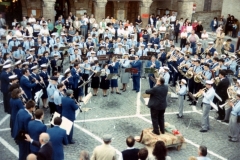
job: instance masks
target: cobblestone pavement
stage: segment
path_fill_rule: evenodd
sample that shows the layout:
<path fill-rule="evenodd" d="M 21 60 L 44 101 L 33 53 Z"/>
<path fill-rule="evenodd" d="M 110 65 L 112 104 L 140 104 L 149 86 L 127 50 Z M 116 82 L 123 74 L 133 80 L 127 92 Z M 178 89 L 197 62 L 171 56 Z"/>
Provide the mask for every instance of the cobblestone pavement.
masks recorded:
<path fill-rule="evenodd" d="M 142 129 L 151 127 L 151 120 L 148 109 L 141 99 L 141 95 L 145 90 L 149 88 L 147 79 L 141 79 L 141 93 L 136 93 L 132 91 L 132 84 L 130 82 L 126 92 L 123 92 L 122 95 L 111 94 L 107 97 L 103 97 L 100 90 L 97 97 L 91 97 L 86 104 L 81 107 L 86 108 L 92 108 L 88 112 L 84 112 L 79 114 L 74 124 L 74 140 L 77 142 L 73 145 L 64 146 L 65 158 L 67 160 L 78 160 L 80 150 L 88 150 L 91 154 L 95 146 L 101 144 L 101 138 L 103 134 L 108 133 L 112 134 L 113 138 L 112 145 L 120 151 L 124 150 L 126 147 L 125 140 L 128 135 L 139 136 L 141 133 Z M 239 142 L 235 143 L 229 142 L 227 137 L 228 131 L 228 125 L 215 120 L 215 111 L 210 111 L 211 118 L 210 122 L 211 126 L 211 130 L 206 133 L 201 133 L 199 132 L 201 125 L 200 121 L 201 119 L 201 108 L 198 104 L 197 107 L 189 106 L 187 101 L 185 101 L 185 111 L 183 119 L 179 119 L 175 116 L 178 110 L 178 103 L 177 99 L 169 99 L 169 104 L 167 110 L 166 109 L 165 121 L 175 125 L 184 136 L 186 141 L 185 144 L 179 152 L 174 148 L 169 148 L 168 151 L 169 156 L 171 156 L 173 160 L 187 160 L 189 156 L 197 156 L 197 149 L 199 145 L 206 145 L 208 148 L 208 156 L 213 160 L 223 160 L 227 159 L 232 160 L 238 160 L 240 156 L 239 150 L 240 146 Z M 9 121 L 9 116 L 4 113 L 2 104 L 0 104 L 1 107 L 0 112 L 0 150 L 1 159 L 6 160 L 12 160 L 17 159 L 18 153 L 18 147 L 10 136 Z M 45 123 L 49 123 L 50 116 L 49 114 L 49 110 L 45 110 Z M 135 146 L 140 148 L 145 146 L 137 142 Z"/>

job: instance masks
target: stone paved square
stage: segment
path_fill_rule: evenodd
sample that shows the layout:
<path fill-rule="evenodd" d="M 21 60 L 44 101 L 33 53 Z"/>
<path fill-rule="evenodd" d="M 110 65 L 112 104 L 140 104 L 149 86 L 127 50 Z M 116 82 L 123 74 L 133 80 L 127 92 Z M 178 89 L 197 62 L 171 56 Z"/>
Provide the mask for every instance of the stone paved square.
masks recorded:
<path fill-rule="evenodd" d="M 100 90 L 97 97 L 90 97 L 86 104 L 83 105 L 82 108 L 92 108 L 87 112 L 79 113 L 74 125 L 74 140 L 77 142 L 73 145 L 64 146 L 65 158 L 67 160 L 78 160 L 80 150 L 88 150 L 91 154 L 95 146 L 101 144 L 101 136 L 106 133 L 112 134 L 113 138 L 112 145 L 120 151 L 124 150 L 127 147 L 125 143 L 126 137 L 130 135 L 139 136 L 144 128 L 151 128 L 151 119 L 149 114 L 149 110 L 142 99 L 141 94 L 145 92 L 145 90 L 149 88 L 147 79 L 141 79 L 141 93 L 136 93 L 131 91 L 132 87 L 131 80 L 128 86 L 127 91 L 122 93 L 122 95 L 112 94 L 107 97 L 102 97 Z M 215 111 L 211 111 L 211 121 L 210 119 L 211 130 L 206 133 L 200 133 L 199 131 L 201 127 L 201 108 L 199 104 L 195 107 L 189 106 L 187 101 L 185 101 L 184 114 L 184 118 L 179 120 L 176 116 L 178 109 L 178 99 L 169 99 L 168 107 L 165 116 L 165 121 L 175 125 L 185 137 L 186 143 L 179 152 L 174 148 L 169 148 L 168 151 L 169 156 L 174 160 L 187 160 L 189 156 L 197 156 L 197 147 L 202 144 L 208 146 L 208 156 L 213 160 L 238 160 L 240 156 L 239 147 L 240 149 L 240 142 L 234 143 L 229 142 L 227 137 L 228 129 L 228 125 L 215 120 Z M 12 160 L 17 159 L 18 151 L 18 147 L 10 136 L 9 121 L 9 117 L 3 112 L 3 108 L 0 109 L 0 149 L 1 159 L 7 160 Z M 49 110 L 45 110 L 45 123 L 48 124 L 50 119 Z M 137 142 L 135 146 L 140 148 L 145 146 Z"/>

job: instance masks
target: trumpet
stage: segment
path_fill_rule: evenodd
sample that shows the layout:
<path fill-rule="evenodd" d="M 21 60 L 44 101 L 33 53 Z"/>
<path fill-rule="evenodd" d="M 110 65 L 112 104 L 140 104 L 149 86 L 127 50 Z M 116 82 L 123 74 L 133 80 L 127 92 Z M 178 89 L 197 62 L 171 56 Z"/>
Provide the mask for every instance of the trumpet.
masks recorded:
<path fill-rule="evenodd" d="M 206 87 L 204 88 L 197 92 L 198 93 L 193 94 L 194 97 L 199 98 L 203 95 L 202 94 L 200 91 L 202 90 L 205 91 L 208 89 Z"/>

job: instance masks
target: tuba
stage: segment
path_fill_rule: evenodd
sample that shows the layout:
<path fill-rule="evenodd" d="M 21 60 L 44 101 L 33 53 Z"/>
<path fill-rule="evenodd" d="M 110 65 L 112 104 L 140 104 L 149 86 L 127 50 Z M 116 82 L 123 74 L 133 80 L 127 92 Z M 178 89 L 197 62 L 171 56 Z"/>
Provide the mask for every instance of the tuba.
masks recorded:
<path fill-rule="evenodd" d="M 220 78 L 219 77 L 215 77 L 214 80 L 215 85 L 217 86 L 219 84 L 220 80 Z"/>
<path fill-rule="evenodd" d="M 184 76 L 188 79 L 191 79 L 193 76 L 193 72 L 191 68 L 190 67 Z"/>
<path fill-rule="evenodd" d="M 194 76 L 194 81 L 197 83 L 199 83 L 203 81 L 202 76 L 202 74 L 201 76 L 202 72 L 200 72 Z"/>

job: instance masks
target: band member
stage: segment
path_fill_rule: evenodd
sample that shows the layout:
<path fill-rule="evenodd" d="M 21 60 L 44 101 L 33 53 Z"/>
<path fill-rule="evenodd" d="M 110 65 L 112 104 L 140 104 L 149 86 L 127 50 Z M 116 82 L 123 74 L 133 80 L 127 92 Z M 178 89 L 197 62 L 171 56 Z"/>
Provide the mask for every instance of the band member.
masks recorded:
<path fill-rule="evenodd" d="M 3 71 L 1 73 L 1 90 L 3 94 L 3 98 L 4 110 L 6 113 L 10 114 L 9 98 L 10 98 L 8 94 L 9 90 L 8 92 L 9 84 L 9 76 L 11 76 L 11 64 L 8 64 L 3 66 Z"/>
<path fill-rule="evenodd" d="M 119 62 L 118 62 L 116 57 L 113 57 L 109 64 L 109 69 L 111 74 L 115 74 L 112 78 L 110 83 L 111 85 L 111 93 L 114 93 L 113 89 L 114 90 L 115 87 L 116 94 L 120 94 L 119 95 L 121 94 L 118 89 L 118 77 L 117 77 L 119 66 Z"/>
<path fill-rule="evenodd" d="M 138 70 L 138 73 L 134 73 L 132 74 L 133 84 L 133 90 L 134 90 L 138 93 L 140 89 L 140 85 L 141 69 L 141 65 L 142 67 L 141 61 L 140 61 L 138 56 L 136 55 L 135 54 L 135 59 L 134 61 L 130 63 L 133 69 L 134 68 Z"/>
<path fill-rule="evenodd" d="M 58 59 L 58 54 L 54 54 L 53 57 L 54 57 L 51 61 L 52 74 L 52 76 L 54 72 L 57 71 L 58 71 L 57 63 Z"/>
<path fill-rule="evenodd" d="M 99 63 L 100 62 L 96 61 L 93 63 L 96 65 L 92 66 L 91 70 L 94 74 L 95 73 L 92 77 L 91 86 L 93 89 L 93 96 L 97 96 L 98 89 L 100 84 L 100 80 L 99 76 L 95 76 L 96 74 L 97 73 L 101 71 L 101 69 L 99 65 Z"/>
<path fill-rule="evenodd" d="M 13 57 L 15 61 L 26 59 L 25 58 L 25 53 L 22 49 L 22 45 L 20 45 L 22 44 L 18 45 L 18 48 L 15 52 L 14 50 Z"/>
<path fill-rule="evenodd" d="M 31 100 L 27 102 L 26 107 L 25 109 L 20 109 L 17 114 L 16 117 L 13 129 L 13 134 L 14 140 L 16 140 L 19 147 L 19 160 L 25 160 L 27 156 L 29 153 L 29 142 L 28 142 L 23 139 L 17 139 L 18 136 L 20 132 L 18 131 L 23 131 L 27 133 L 28 133 L 28 124 L 33 118 L 32 112 L 36 111 L 35 110 L 35 102 Z M 20 122 L 22 123 L 19 123 Z"/>
<path fill-rule="evenodd" d="M 48 81 L 50 76 L 49 76 L 47 71 L 48 65 L 46 64 L 42 64 L 41 67 L 42 70 L 39 75 L 41 80 L 43 80 L 44 87 L 43 88 L 43 94 L 41 98 L 42 98 L 43 106 L 46 110 L 48 108 L 47 103 L 48 94 L 47 96 L 46 86 L 47 87 L 49 83 Z"/>
<path fill-rule="evenodd" d="M 154 52 L 154 49 L 152 47 L 151 49 L 152 43 L 148 43 L 147 45 L 147 49 L 146 47 L 144 51 L 147 56 L 148 52 Z"/>
<path fill-rule="evenodd" d="M 24 109 L 25 107 L 23 103 L 20 98 L 22 94 L 22 90 L 18 88 L 16 88 L 11 92 L 10 105 L 11 109 L 10 122 L 11 134 L 13 138 L 13 128 L 15 123 L 15 119 L 17 114 L 20 109 Z"/>
<path fill-rule="evenodd" d="M 50 65 L 49 54 L 46 50 L 43 54 L 42 59 L 41 57 L 41 61 L 39 61 L 39 65 L 46 64 L 48 64 L 49 65 L 47 69 L 48 74 L 50 75 L 50 67 L 49 63 Z M 58 70 L 60 70 L 59 67 Z M 58 57 L 60 58 L 59 55 Z"/>
<path fill-rule="evenodd" d="M 205 93 L 204 89 L 199 90 L 200 94 L 202 94 L 204 97 L 202 101 L 203 105 L 203 110 L 202 121 L 201 119 L 202 123 L 202 130 L 201 128 L 200 132 L 206 132 L 210 129 L 209 118 L 209 114 L 211 107 L 210 103 L 213 101 L 215 95 L 215 91 L 212 85 L 213 85 L 213 81 L 209 80 L 207 80 L 205 85 L 207 90 Z"/>
<path fill-rule="evenodd" d="M 54 103 L 56 107 L 56 111 L 61 115 L 62 113 L 62 104 L 63 90 L 65 89 L 65 85 L 61 84 L 59 84 L 58 83 L 57 88 L 54 92 L 53 99 L 54 97 Z"/>
<path fill-rule="evenodd" d="M 44 88 L 44 83 L 42 79 L 39 75 L 38 72 L 39 74 L 38 66 L 35 66 L 31 68 L 32 72 L 32 73 L 29 77 L 31 82 L 35 82 L 37 80 L 39 82 L 36 86 L 32 88 L 32 93 L 33 97 L 35 97 L 35 93 L 39 91 L 43 88 Z"/>
<path fill-rule="evenodd" d="M 107 97 L 107 91 L 109 88 L 110 81 L 107 79 L 107 77 L 110 73 L 110 70 L 108 68 L 108 64 L 104 64 L 103 67 L 103 69 L 101 71 L 101 76 L 100 74 L 101 78 L 100 87 L 103 91 L 103 97 Z"/>
<path fill-rule="evenodd" d="M 196 55 L 201 55 L 204 51 L 203 46 L 202 48 L 202 43 L 198 42 L 197 45 L 196 49 L 194 49 L 194 53 L 198 54 Z"/>
<path fill-rule="evenodd" d="M 106 55 L 106 46 L 105 45 L 101 45 L 100 48 L 101 49 L 97 52 L 97 56 L 104 55 Z"/>
<path fill-rule="evenodd" d="M 42 123 L 42 121 L 44 117 L 44 113 L 42 109 L 37 109 L 34 114 L 35 119 L 29 122 L 28 125 L 28 131 L 29 131 L 28 133 L 31 137 L 33 140 L 38 141 L 39 139 L 40 134 L 46 132 L 47 130 L 47 126 Z M 40 148 L 35 146 L 31 144 L 30 145 L 30 149 L 31 153 L 37 154 Z"/>
<path fill-rule="evenodd" d="M 137 55 L 140 57 L 143 56 L 147 56 L 147 54 L 144 50 L 145 45 L 143 44 L 141 44 L 139 49 L 136 54 Z"/>
<path fill-rule="evenodd" d="M 165 62 L 166 60 L 166 55 L 165 48 L 162 47 L 161 49 L 160 47 L 160 51 L 158 55 L 157 54 L 158 59 L 161 63 L 162 66 Z"/>
<path fill-rule="evenodd" d="M 162 74 L 161 74 L 165 81 L 164 85 L 168 85 L 169 83 L 170 78 L 169 69 L 168 67 L 164 66 L 163 68 L 164 70 Z"/>
<path fill-rule="evenodd" d="M 62 116 L 66 117 L 66 118 L 74 123 L 75 118 L 76 116 L 75 117 L 75 112 L 79 107 L 72 98 L 73 96 L 73 90 L 67 90 L 66 93 L 66 97 L 62 97 Z M 69 144 L 73 144 L 76 143 L 72 140 L 73 134 L 73 128 L 75 127 L 72 127 L 72 128 L 69 135 L 68 136 L 68 140 Z"/>
<path fill-rule="evenodd" d="M 94 65 L 94 62 L 98 60 L 98 59 L 95 54 L 97 53 L 93 51 L 91 51 L 91 55 L 88 59 L 88 63 L 91 65 Z"/>
<path fill-rule="evenodd" d="M 130 49 L 130 52 L 129 57 L 135 57 L 135 51 L 132 47 L 132 49 Z"/>
<path fill-rule="evenodd" d="M 20 80 L 20 79 L 22 76 L 22 61 L 20 60 L 16 62 L 15 65 L 15 69 L 14 67 L 13 72 L 17 75 L 19 80 Z"/>
<path fill-rule="evenodd" d="M 121 73 L 120 76 L 122 85 L 122 89 L 119 90 L 122 90 L 124 93 L 126 90 L 127 85 L 129 82 L 130 76 L 130 72 L 125 72 L 126 68 L 129 68 L 130 66 L 130 61 L 128 59 L 128 54 L 125 54 L 123 57 L 124 60 L 120 62 L 121 69 Z"/>
<path fill-rule="evenodd" d="M 213 46 L 214 44 L 214 42 L 208 42 L 208 46 L 207 51 L 211 53 L 212 56 L 216 50 Z"/>
<path fill-rule="evenodd" d="M 71 74 L 73 78 L 73 84 L 72 88 L 73 86 L 74 96 L 75 100 L 78 101 L 79 93 L 81 91 L 80 89 L 82 88 L 78 88 L 78 82 L 81 81 L 82 78 L 81 77 L 79 74 L 81 70 L 78 62 L 76 62 L 73 64 L 73 68 L 71 70 Z M 80 102 L 81 100 L 81 95 L 80 97 Z"/>
<path fill-rule="evenodd" d="M 240 115 L 240 91 L 238 91 L 237 94 L 236 98 L 236 102 L 234 103 L 230 101 L 229 102 L 228 104 L 232 107 L 231 116 L 230 115 L 229 130 L 230 134 L 229 135 L 229 141 L 233 142 L 237 142 L 238 140 L 240 129 L 239 130 L 240 126 L 238 120 L 238 119 Z"/>
<path fill-rule="evenodd" d="M 237 65 L 238 65 L 236 61 L 236 57 L 237 58 L 235 55 L 231 55 L 230 58 L 232 59 L 228 60 L 230 61 L 225 63 L 227 67 L 228 65 L 229 69 L 233 71 L 234 75 L 236 74 Z"/>
<path fill-rule="evenodd" d="M 226 76 L 226 70 L 220 70 L 219 75 L 220 81 L 218 85 L 216 87 L 216 94 L 217 94 L 221 97 L 222 101 L 218 103 L 219 105 L 224 104 L 227 99 L 228 99 L 227 88 L 229 87 L 230 83 L 229 79 Z M 218 107 L 218 115 L 217 120 L 223 120 L 225 116 L 225 112 L 223 108 Z M 217 104 L 218 100 L 215 96 L 214 103 Z"/>
<path fill-rule="evenodd" d="M 30 80 L 29 79 L 30 74 L 29 70 L 25 69 L 22 70 L 23 75 L 20 80 L 20 85 L 23 90 L 26 94 L 28 99 L 32 99 L 35 97 L 32 97 L 32 91 L 31 93 L 32 88 L 33 88 L 40 82 L 37 80 L 33 83 L 32 84 Z"/>
<path fill-rule="evenodd" d="M 80 64 L 81 69 L 82 73 L 81 71 L 82 75 L 82 79 L 85 81 L 88 81 L 89 76 L 91 67 L 89 63 L 88 64 L 88 60 L 89 59 L 85 58 L 84 57 L 83 62 L 84 63 Z M 85 97 L 88 93 L 88 84 L 89 86 L 88 82 L 84 87 L 85 89 L 85 93 L 84 91 Z"/>
<path fill-rule="evenodd" d="M 159 54 L 160 52 L 160 50 L 158 44 L 154 44 L 154 48 L 153 49 L 156 54 Z"/>
<path fill-rule="evenodd" d="M 115 49 L 114 54 L 119 54 L 124 55 L 126 52 L 124 48 L 122 48 L 123 43 L 122 45 L 122 43 L 118 43 L 118 47 Z"/>
<path fill-rule="evenodd" d="M 161 134 L 163 134 L 165 133 L 164 122 L 164 116 L 165 110 L 167 106 L 167 101 L 166 101 L 168 90 L 168 86 L 164 85 L 164 83 L 165 83 L 163 78 L 158 78 L 156 84 L 156 86 L 152 88 L 145 91 L 146 94 L 150 94 L 150 98 L 148 104 L 149 109 L 150 107 L 151 118 L 152 120 L 153 130 L 152 132 L 157 135 L 160 135 L 159 129 L 160 127 Z"/>
<path fill-rule="evenodd" d="M 69 67 L 64 73 L 64 77 L 61 77 L 63 78 L 59 81 L 62 83 L 66 86 L 66 89 L 72 89 L 73 83 L 73 78 L 71 74 Z"/>
<path fill-rule="evenodd" d="M 201 64 L 200 66 L 200 61 L 201 60 L 197 59 L 194 64 L 196 65 L 193 67 L 193 74 L 194 76 L 200 73 L 201 71 L 202 73 Z M 193 83 L 193 87 L 195 92 L 194 93 L 198 92 L 201 87 L 201 83 L 196 83 L 194 80 Z"/>
<path fill-rule="evenodd" d="M 50 110 L 50 114 L 52 114 L 56 111 L 56 107 L 54 101 L 54 93 L 57 88 L 57 85 L 58 81 L 57 83 L 58 78 L 56 77 L 51 77 L 50 80 L 50 82 L 47 88 L 48 102 L 48 103 Z"/>
<path fill-rule="evenodd" d="M 179 85 L 180 88 L 176 88 L 176 90 L 178 97 L 178 101 L 179 113 L 177 115 L 178 118 L 182 118 L 183 116 L 183 110 L 184 96 L 186 95 L 187 91 L 187 86 L 186 88 L 187 83 L 185 79 L 181 79 L 180 83 L 180 87 Z"/>
<path fill-rule="evenodd" d="M 152 56 L 151 59 L 151 61 L 148 61 L 146 65 L 146 68 L 150 68 L 159 69 L 160 68 L 160 64 L 158 60 L 157 62 L 155 56 Z M 153 88 L 154 84 L 154 82 L 150 79 L 151 75 L 154 79 L 154 74 L 150 73 L 149 75 L 148 73 L 149 81 L 150 88 Z"/>
<path fill-rule="evenodd" d="M 222 122 L 229 123 L 230 115 L 231 115 L 232 107 L 227 104 L 228 105 L 227 109 L 225 106 L 225 116 L 224 120 L 220 121 Z M 240 92 L 240 80 L 236 80 L 238 81 L 234 84 L 237 86 L 233 87 L 229 92 L 228 90 L 229 94 L 234 95 L 235 98 L 235 94 L 236 95 L 239 90 Z M 232 96 L 231 98 L 233 98 Z"/>

